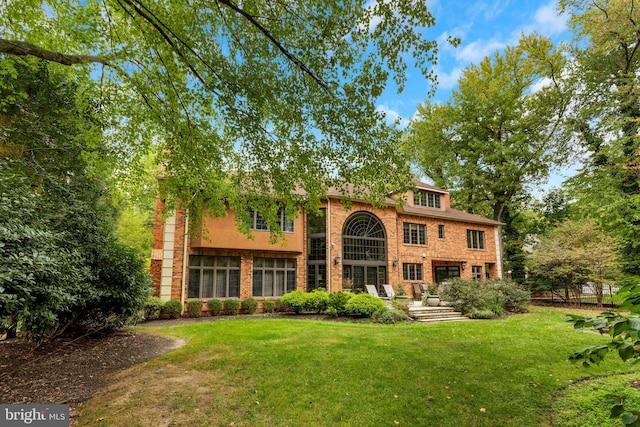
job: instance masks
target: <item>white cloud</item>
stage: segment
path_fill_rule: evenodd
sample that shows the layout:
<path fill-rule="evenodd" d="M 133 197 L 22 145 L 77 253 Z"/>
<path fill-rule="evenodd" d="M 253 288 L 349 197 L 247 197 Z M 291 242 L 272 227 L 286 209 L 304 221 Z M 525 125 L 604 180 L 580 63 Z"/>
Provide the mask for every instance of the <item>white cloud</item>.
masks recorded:
<path fill-rule="evenodd" d="M 540 7 L 535 14 L 535 20 L 534 29 L 545 36 L 549 36 L 561 33 L 566 29 L 567 15 L 558 15 L 556 9 L 556 2 L 553 1 L 548 4 Z"/>
<path fill-rule="evenodd" d="M 409 124 L 409 120 L 402 117 L 397 111 L 392 109 L 386 104 L 382 104 L 377 106 L 376 111 L 384 113 L 388 123 L 393 123 L 398 122 L 400 128 L 404 128 Z"/>
<path fill-rule="evenodd" d="M 458 81 L 462 75 L 462 68 L 454 68 L 448 73 L 440 69 L 436 71 L 438 79 L 438 89 L 443 89 L 447 90 L 456 87 Z"/>
<path fill-rule="evenodd" d="M 489 40 L 477 40 L 465 46 L 460 50 L 456 52 L 456 58 L 459 62 L 476 64 L 486 57 L 493 54 L 497 50 L 503 49 L 508 44 L 504 42 L 494 38 Z"/>

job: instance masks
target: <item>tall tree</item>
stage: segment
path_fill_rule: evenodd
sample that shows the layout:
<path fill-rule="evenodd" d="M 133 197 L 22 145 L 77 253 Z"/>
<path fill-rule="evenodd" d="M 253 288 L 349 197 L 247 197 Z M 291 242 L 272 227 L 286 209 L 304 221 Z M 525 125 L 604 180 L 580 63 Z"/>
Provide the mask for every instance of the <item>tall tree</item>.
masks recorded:
<path fill-rule="evenodd" d="M 284 202 L 291 214 L 296 202 L 316 206 L 330 185 L 346 190 L 345 182 L 354 183 L 356 192 L 369 199 L 383 200 L 384 195 L 411 181 L 404 159 L 393 146 L 398 133 L 375 108 L 375 101 L 391 79 L 402 91 L 406 66 L 405 54 L 410 53 L 421 72 L 431 81 L 438 50 L 437 42 L 423 38 L 424 29 L 436 23 L 423 0 L 332 2 L 317 0 L 251 0 L 247 1 L 217 0 L 188 1 L 90 0 L 84 2 L 20 0 L 4 1 L 0 18 L 0 52 L 12 55 L 31 55 L 63 64 L 78 64 L 100 99 L 100 106 L 111 118 L 109 133 L 113 144 L 121 144 L 123 162 L 146 153 L 146 144 L 158 143 L 166 178 L 163 189 L 171 207 L 178 201 L 196 215 L 206 203 L 210 213 L 224 214 L 224 201 L 241 210 L 269 185 L 273 198 Z M 267 221 L 276 222 L 272 203 L 257 207 Z M 304 200 L 294 195 L 302 188 L 313 196 Z"/>
<path fill-rule="evenodd" d="M 112 222 L 113 210 L 103 176 L 108 175 L 109 169 L 93 160 L 108 159 L 109 148 L 102 142 L 100 127 L 93 114 L 95 104 L 78 93 L 78 85 L 63 72 L 38 59 L 0 60 L 0 99 L 4 101 L 0 111 L 0 318 L 10 318 L 12 323 L 21 325 L 28 338 L 36 342 L 73 330 L 106 329 L 119 326 L 135 318 L 150 293 L 150 280 L 141 260 L 130 250 L 116 241 Z"/>
<path fill-rule="evenodd" d="M 630 0 L 607 0 L 601 1 L 563 0 L 559 2 L 561 10 L 571 13 L 570 24 L 574 34 L 572 76 L 575 82 L 575 100 L 569 130 L 585 150 L 584 169 L 574 182 L 575 187 L 587 214 L 596 218 L 622 242 L 623 262 L 627 273 L 640 275 L 640 180 L 640 69 L 640 10 L 636 1 Z"/>
<path fill-rule="evenodd" d="M 502 54 L 497 53 L 465 69 L 451 100 L 442 105 L 426 102 L 418 109 L 418 117 L 410 126 L 405 145 L 407 153 L 413 153 L 421 171 L 438 185 L 454 190 L 454 201 L 458 206 L 471 212 L 487 215 L 498 221 L 502 220 L 504 211 L 508 206 L 525 198 L 532 186 L 546 179 L 551 168 L 564 164 L 567 158 L 564 139 L 560 131 L 569 101 L 560 77 L 567 59 L 545 38 L 535 34 L 522 37 L 517 46 L 507 47 Z"/>

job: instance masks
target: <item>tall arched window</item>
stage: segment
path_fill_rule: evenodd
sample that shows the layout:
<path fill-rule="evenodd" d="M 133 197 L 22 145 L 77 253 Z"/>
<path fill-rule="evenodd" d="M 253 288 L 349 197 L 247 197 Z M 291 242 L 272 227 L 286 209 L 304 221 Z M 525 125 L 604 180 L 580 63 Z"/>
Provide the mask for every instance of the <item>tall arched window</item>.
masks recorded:
<path fill-rule="evenodd" d="M 382 222 L 374 215 L 368 212 L 362 211 L 353 214 L 347 219 L 343 227 L 343 289 L 350 289 L 355 292 L 363 292 L 366 285 L 373 285 L 382 291 L 382 284 L 386 283 L 386 268 L 387 250 L 386 233 Z"/>

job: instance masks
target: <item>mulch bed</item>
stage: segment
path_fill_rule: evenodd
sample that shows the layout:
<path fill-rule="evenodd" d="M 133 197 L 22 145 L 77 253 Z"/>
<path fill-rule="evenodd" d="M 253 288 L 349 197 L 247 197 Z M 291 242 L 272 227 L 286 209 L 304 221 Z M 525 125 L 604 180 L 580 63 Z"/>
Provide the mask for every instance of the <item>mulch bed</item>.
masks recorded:
<path fill-rule="evenodd" d="M 38 404 L 70 404 L 72 418 L 77 415 L 78 404 L 92 397 L 107 384 L 110 376 L 115 373 L 168 352 L 178 347 L 177 341 L 166 337 L 129 331 L 120 331 L 100 337 L 89 337 L 73 340 L 57 340 L 34 349 L 32 345 L 18 339 L 0 341 L 0 403 L 7 404 L 33 403 Z"/>

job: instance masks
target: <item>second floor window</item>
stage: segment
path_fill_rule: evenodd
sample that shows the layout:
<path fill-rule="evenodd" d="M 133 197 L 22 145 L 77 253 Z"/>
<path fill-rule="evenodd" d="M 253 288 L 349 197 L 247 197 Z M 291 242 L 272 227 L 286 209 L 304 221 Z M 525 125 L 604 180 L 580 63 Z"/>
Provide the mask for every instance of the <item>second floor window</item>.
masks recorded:
<path fill-rule="evenodd" d="M 445 237 L 445 227 L 443 224 L 439 224 L 438 227 L 438 235 L 439 239 L 444 239 Z"/>
<path fill-rule="evenodd" d="M 250 228 L 253 230 L 270 230 L 266 222 L 258 213 L 258 212 L 250 208 L 249 207 L 248 212 L 250 224 Z M 279 221 L 280 230 L 284 232 L 294 232 L 294 221 L 286 219 L 284 208 L 279 208 L 277 214 Z"/>
<path fill-rule="evenodd" d="M 403 231 L 404 237 L 403 241 L 405 244 L 422 245 L 426 245 L 426 226 L 422 224 L 407 223 L 403 223 Z"/>
<path fill-rule="evenodd" d="M 478 230 L 467 230 L 467 241 L 469 249 L 485 249 L 485 232 Z"/>
<path fill-rule="evenodd" d="M 414 205 L 434 208 L 441 209 L 441 204 L 440 196 L 439 194 L 423 191 L 418 191 L 414 193 Z"/>

